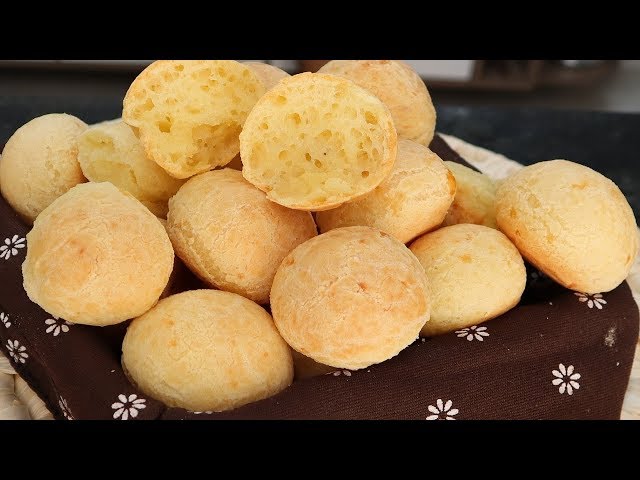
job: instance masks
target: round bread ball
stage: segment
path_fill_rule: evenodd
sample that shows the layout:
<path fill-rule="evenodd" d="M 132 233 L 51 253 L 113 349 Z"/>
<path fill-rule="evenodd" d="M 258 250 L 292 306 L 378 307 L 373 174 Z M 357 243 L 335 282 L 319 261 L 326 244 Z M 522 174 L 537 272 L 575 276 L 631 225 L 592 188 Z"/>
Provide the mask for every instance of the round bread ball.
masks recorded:
<path fill-rule="evenodd" d="M 444 220 L 443 226 L 467 223 L 482 225 L 497 229 L 495 217 L 495 207 L 496 185 L 491 178 L 456 162 L 445 161 L 446 166 L 454 175 L 457 188 L 454 200 Z"/>
<path fill-rule="evenodd" d="M 248 113 L 265 91 L 263 84 L 249 67 L 233 60 L 161 60 L 151 64 L 134 80 L 126 94 L 123 104 L 123 120 L 136 129 L 147 156 L 176 178 L 182 179 L 228 164 L 239 151 L 239 135 Z"/>
<path fill-rule="evenodd" d="M 310 213 L 287 209 L 268 200 L 265 194 L 244 180 L 240 171 L 229 169 L 222 169 L 199 175 L 189 180 L 169 202 L 168 231 L 176 253 L 191 270 L 210 286 L 239 294 L 259 303 L 267 303 L 273 278 L 281 261 L 294 248 L 317 234 L 315 224 Z"/>
<path fill-rule="evenodd" d="M 84 176 L 94 182 L 110 182 L 122 190 L 129 192 L 148 208 L 151 212 L 160 217 L 166 217 L 168 208 L 167 203 L 185 181 L 173 178 L 156 163 L 148 159 L 138 139 L 130 127 L 119 119 L 97 124 L 90 127 L 79 137 L 78 159 Z"/>
<path fill-rule="evenodd" d="M 424 133 L 418 137 L 414 139 L 415 142 L 425 146 L 430 147 L 432 141 L 435 135 L 435 128 L 434 126 L 434 131 L 428 131 Z"/>
<path fill-rule="evenodd" d="M 524 290 L 526 281 L 526 272 L 523 260 L 518 251 L 505 235 L 494 229 L 479 225 L 462 224 L 445 227 L 424 235 L 413 242 L 410 248 L 424 268 L 430 283 L 432 303 L 431 318 L 421 331 L 421 336 L 433 336 L 472 326 L 494 318 L 516 306 Z"/>
<path fill-rule="evenodd" d="M 586 293 L 597 293 L 610 291 L 622 283 L 627 276 L 638 252 L 638 235 L 635 217 L 624 195 L 614 183 L 599 173 L 585 166 L 565 160 L 553 160 L 538 163 L 524 168 L 504 180 L 498 188 L 496 199 L 496 218 L 498 226 L 513 242 L 528 261 L 566 288 Z"/>
<path fill-rule="evenodd" d="M 87 129 L 87 125 L 76 117 L 65 114 L 48 114 L 33 119 L 18 129 L 6 143 L 0 163 L 0 191 L 8 203 L 26 220 L 32 223 L 39 214 L 57 198 L 74 186 L 86 181 L 78 162 L 78 136 Z"/>
<path fill-rule="evenodd" d="M 240 137 L 243 174 L 248 181 L 267 193 L 269 199 L 286 207 L 303 210 L 327 210 L 364 195 L 380 184 L 392 169 L 397 150 L 397 136 L 389 110 L 373 95 L 349 80 L 331 75 L 304 73 L 282 80 L 258 101 L 248 117 Z"/>
<path fill-rule="evenodd" d="M 409 139 L 428 146 L 433 138 L 436 124 L 436 112 L 429 93 L 425 84 L 419 75 L 407 63 L 391 60 L 332 60 L 321 68 L 318 72 L 343 76 L 375 94 L 390 109 L 399 137 Z"/>
<path fill-rule="evenodd" d="M 293 377 L 293 364 L 289 347 L 278 333 L 269 314 L 253 302 L 237 294 L 212 290 L 193 290 L 165 298 L 149 311 L 132 322 L 128 328 L 122 345 L 122 365 L 133 383 L 145 393 L 171 407 L 178 407 L 193 411 L 221 411 L 228 410 L 275 395 L 291 384 Z"/>
<path fill-rule="evenodd" d="M 416 339 L 421 329 L 429 319 L 430 299 L 427 277 L 421 265 L 407 247 L 391 236 L 372 227 L 354 226 L 335 229 L 310 240 L 297 247 L 284 259 L 275 276 L 271 292 L 271 308 L 276 326 L 283 337 L 292 348 L 317 362 L 337 368 L 360 369 L 392 358 Z"/>
<path fill-rule="evenodd" d="M 365 196 L 334 209 L 318 212 L 315 218 L 322 233 L 340 227 L 359 225 L 375 227 L 393 236 L 403 243 L 407 243 L 414 238 L 440 225 L 445 217 L 456 192 L 456 181 L 440 158 L 428 148 L 409 140 L 399 140 L 395 164 L 390 174 L 377 188 Z"/>
<path fill-rule="evenodd" d="M 174 255 L 167 233 L 158 219 L 135 198 L 122 192 L 110 183 L 80 183 L 56 200 L 39 215 L 27 237 L 28 250 L 22 268 L 25 290 L 30 299 L 49 313 L 74 323 L 101 326 L 115 324 L 140 315 L 153 306 L 158 300 L 168 282 L 174 264 Z"/>
<path fill-rule="evenodd" d="M 272 88 L 282 79 L 290 76 L 291 75 L 279 68 L 272 65 L 260 62 L 245 62 L 244 64 L 252 70 L 256 74 L 263 84 L 266 91 L 270 90 Z"/>

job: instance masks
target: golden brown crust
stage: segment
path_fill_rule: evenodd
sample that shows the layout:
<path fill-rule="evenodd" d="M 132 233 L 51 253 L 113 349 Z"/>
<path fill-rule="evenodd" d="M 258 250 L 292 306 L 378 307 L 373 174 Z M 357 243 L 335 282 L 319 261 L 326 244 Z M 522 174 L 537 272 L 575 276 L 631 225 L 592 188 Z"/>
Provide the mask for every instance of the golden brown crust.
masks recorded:
<path fill-rule="evenodd" d="M 33 119 L 18 129 L 6 143 L 0 163 L 0 191 L 6 200 L 25 220 L 32 223 L 42 210 L 75 185 L 86 181 L 78 162 L 78 137 L 88 127 L 85 123 L 73 116 L 65 114 L 48 114 Z"/>
<path fill-rule="evenodd" d="M 457 224 L 468 223 L 482 225 L 497 229 L 495 218 L 495 206 L 496 184 L 487 176 L 455 162 L 445 161 L 446 166 L 454 175 L 457 187 L 456 195 L 443 223 L 444 226 Z"/>
<path fill-rule="evenodd" d="M 282 80 L 258 101 L 248 117 L 240 137 L 241 154 L 244 178 L 266 193 L 269 199 L 286 207 L 303 210 L 327 210 L 364 195 L 380 184 L 392 169 L 397 149 L 397 136 L 390 113 L 383 103 L 372 94 L 346 79 L 331 75 L 304 73 Z"/>
<path fill-rule="evenodd" d="M 378 96 L 391 112 L 399 137 L 415 141 L 425 146 L 429 145 L 434 136 L 436 121 L 436 112 L 425 84 L 418 74 L 406 63 L 393 60 L 333 60 L 322 67 L 319 72 L 344 76 Z"/>
<path fill-rule="evenodd" d="M 335 229 L 308 241 L 293 250 L 282 262 L 275 276 L 271 292 L 271 306 L 275 324 L 285 340 L 297 351 L 320 363 L 338 368 L 359 369 L 392 358 L 416 339 L 420 330 L 429 319 L 430 299 L 427 278 L 418 261 L 404 245 L 389 235 L 369 227 L 356 226 Z"/>
<path fill-rule="evenodd" d="M 296 246 L 316 235 L 316 226 L 310 213 L 287 209 L 268 200 L 265 194 L 244 180 L 240 171 L 224 168 L 196 176 L 188 181 L 169 202 L 168 232 L 177 254 L 193 272 L 209 285 L 240 294 L 260 303 L 267 303 L 273 277 L 282 259 Z"/>
<path fill-rule="evenodd" d="M 172 176 L 183 179 L 228 163 L 239 151 L 239 134 L 249 112 L 265 90 L 262 83 L 251 69 L 238 62 L 229 60 L 163 60 L 154 62 L 135 79 L 128 90 L 123 103 L 123 120 L 135 129 L 148 157 L 157 163 Z"/>
<path fill-rule="evenodd" d="M 167 283 L 173 267 L 173 251 L 165 229 L 156 217 L 136 199 L 107 182 L 79 184 L 57 199 L 39 215 L 27 237 L 28 251 L 22 267 L 25 289 L 30 299 L 51 314 L 72 322 L 90 325 L 111 325 L 141 315 L 156 303 Z"/>
<path fill-rule="evenodd" d="M 404 244 L 441 224 L 453 200 L 456 189 L 455 180 L 441 159 L 428 148 L 409 140 L 399 140 L 398 145 L 398 152 L 393 169 L 389 175 L 375 190 L 364 196 L 334 209 L 318 212 L 315 218 L 322 233 L 335 228 L 358 225 L 374 227 L 393 236 Z"/>
<path fill-rule="evenodd" d="M 289 347 L 279 335 L 270 316 L 265 310 L 249 300 L 233 293 L 210 290 L 193 290 L 165 298 L 149 311 L 132 322 L 123 341 L 122 364 L 137 387 L 147 394 L 171 407 L 179 407 L 194 411 L 220 411 L 232 409 L 276 394 L 290 385 L 293 377 L 293 365 Z"/>
<path fill-rule="evenodd" d="M 425 269 L 430 282 L 433 302 L 432 306 L 431 319 L 422 330 L 421 335 L 430 336 L 441 334 L 472 326 L 496 317 L 515 306 L 519 301 L 526 283 L 526 272 L 523 260 L 518 251 L 505 235 L 494 229 L 479 225 L 462 224 L 445 227 L 422 236 L 415 241 L 410 248 Z"/>
<path fill-rule="evenodd" d="M 148 159 L 138 139 L 128 125 L 118 118 L 117 120 L 103 122 L 89 127 L 79 138 L 79 144 L 78 159 L 83 173 L 90 181 L 97 182 L 109 181 L 120 189 L 129 192 L 148 208 L 151 212 L 160 217 L 166 217 L 168 199 L 172 197 L 184 182 L 172 177 L 153 161 Z"/>
<path fill-rule="evenodd" d="M 429 147 L 432 141 L 435 134 L 435 124 L 434 126 L 434 131 L 429 130 L 424 133 L 418 137 L 414 139 L 415 142 L 425 146 Z"/>
<path fill-rule="evenodd" d="M 613 182 L 597 172 L 585 166 L 565 160 L 553 160 L 539 163 L 526 167 L 504 180 L 498 188 L 496 200 L 496 218 L 498 226 L 516 245 L 524 257 L 545 273 L 565 287 L 587 293 L 607 292 L 618 286 L 627 276 L 638 252 L 637 226 L 633 212 L 621 191 Z"/>

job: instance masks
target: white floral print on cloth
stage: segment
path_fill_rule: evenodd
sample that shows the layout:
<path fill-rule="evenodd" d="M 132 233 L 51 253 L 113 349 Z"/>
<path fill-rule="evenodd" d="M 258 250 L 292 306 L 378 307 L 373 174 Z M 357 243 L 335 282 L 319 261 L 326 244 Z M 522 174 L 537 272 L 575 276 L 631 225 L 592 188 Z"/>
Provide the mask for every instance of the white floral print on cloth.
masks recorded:
<path fill-rule="evenodd" d="M 65 333 L 69 332 L 69 326 L 73 325 L 72 323 L 60 319 L 56 316 L 52 316 L 52 318 L 45 319 L 45 323 L 47 326 L 45 332 L 49 334 L 50 332 L 54 336 L 58 336 L 61 332 Z"/>
<path fill-rule="evenodd" d="M 444 403 L 442 399 L 437 399 L 436 406 L 430 405 L 428 406 L 428 410 L 433 414 L 426 417 L 426 420 L 457 420 L 453 417 L 459 413 L 459 409 L 452 408 L 453 404 L 451 400 L 448 400 Z"/>
<path fill-rule="evenodd" d="M 603 298 L 601 293 L 591 294 L 584 293 L 580 292 L 574 292 L 580 302 L 586 302 L 588 307 L 591 309 L 595 306 L 597 309 L 601 309 L 608 303 Z"/>
<path fill-rule="evenodd" d="M 67 403 L 65 399 L 63 397 L 59 397 L 59 406 L 64 416 L 67 420 L 74 420 Z"/>
<path fill-rule="evenodd" d="M 114 419 L 126 420 L 137 417 L 139 410 L 146 408 L 146 400 L 142 398 L 138 398 L 137 394 L 131 394 L 127 397 L 125 394 L 121 394 L 117 397 L 119 401 L 112 404 L 111 408 L 116 411 L 112 414 Z"/>
<path fill-rule="evenodd" d="M 478 341 L 483 341 L 483 337 L 486 337 L 490 335 L 487 331 L 487 326 L 473 326 L 456 331 L 457 337 L 465 337 L 469 341 L 473 341 L 474 339 Z"/>
<path fill-rule="evenodd" d="M 0 247 L 0 259 L 9 260 L 13 256 L 17 256 L 20 248 L 21 249 L 25 247 L 25 238 L 21 237 L 18 235 L 14 235 L 10 238 L 8 237 L 4 239 L 4 243 Z"/>
<path fill-rule="evenodd" d="M 329 375 L 338 376 L 344 375 L 345 376 L 350 377 L 352 374 L 352 372 L 348 370 L 339 370 L 332 372 L 328 373 Z"/>
<path fill-rule="evenodd" d="M 574 366 L 570 365 L 566 368 L 562 363 L 558 365 L 558 370 L 553 369 L 552 373 L 555 378 L 551 381 L 554 386 L 559 386 L 559 393 L 564 395 L 565 391 L 569 394 L 567 395 L 572 395 L 574 391 L 579 389 L 581 385 L 577 382 L 581 377 L 580 373 L 574 372 Z"/>
<path fill-rule="evenodd" d="M 9 354 L 16 363 L 20 363 L 24 364 L 29 356 L 26 351 L 26 348 L 20 344 L 18 340 L 8 340 L 7 345 L 7 349 Z"/>
<path fill-rule="evenodd" d="M 4 313 L 5 312 L 0 312 L 0 322 L 5 326 L 3 327 L 9 328 L 11 325 L 8 314 Z"/>

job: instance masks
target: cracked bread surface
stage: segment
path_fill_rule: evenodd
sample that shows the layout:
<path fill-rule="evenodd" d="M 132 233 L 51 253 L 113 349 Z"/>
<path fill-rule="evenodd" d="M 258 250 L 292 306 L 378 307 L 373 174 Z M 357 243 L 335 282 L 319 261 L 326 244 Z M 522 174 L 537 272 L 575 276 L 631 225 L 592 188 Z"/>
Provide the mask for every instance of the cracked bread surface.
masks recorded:
<path fill-rule="evenodd" d="M 132 83 L 124 98 L 122 119 L 137 133 L 148 157 L 154 161 L 175 178 L 183 179 L 228 164 L 239 152 L 239 135 L 248 113 L 265 91 L 263 84 L 249 67 L 233 60 L 160 60 L 150 65 Z"/>
<path fill-rule="evenodd" d="M 638 237 L 636 219 L 627 200 L 615 183 L 599 173 L 583 165 L 562 159 L 540 162 L 526 167 L 507 178 L 498 187 L 496 199 L 496 218 L 498 226 L 518 248 L 523 256 L 543 272 L 567 288 L 586 293 L 608 292 L 618 286 L 628 275 L 638 251 Z"/>
<path fill-rule="evenodd" d="M 49 205 L 72 187 L 86 181 L 78 162 L 78 136 L 87 129 L 87 124 L 72 115 L 62 114 L 48 114 L 33 119 L 16 130 L 6 143 L 0 159 L 0 191 L 9 204 L 26 220 L 30 223 Z"/>
<path fill-rule="evenodd" d="M 128 192 L 135 197 L 157 216 L 166 217 L 168 199 L 172 197 L 184 182 L 171 176 L 157 164 L 147 157 L 142 146 L 130 127 L 121 120 L 117 119 L 90 126 L 79 138 L 78 158 L 84 177 L 94 182 L 110 182 L 120 189 Z"/>
<path fill-rule="evenodd" d="M 288 209 L 268 200 L 265 194 L 246 181 L 239 171 L 226 168 L 201 174 L 188 180 L 169 202 L 167 228 L 176 253 L 193 272 L 210 286 L 240 294 L 259 303 L 267 303 L 273 277 L 282 259 L 295 247 L 316 235 L 316 226 L 310 213 Z"/>
<path fill-rule="evenodd" d="M 393 236 L 403 243 L 439 226 L 442 222 L 454 198 L 456 191 L 456 181 L 440 158 L 428 148 L 413 141 L 403 139 L 398 141 L 398 151 L 395 163 L 391 172 L 383 182 L 371 192 L 364 196 L 333 209 L 316 213 L 316 220 L 321 233 L 335 228 L 358 225 L 374 227 Z"/>
<path fill-rule="evenodd" d="M 493 228 L 497 228 L 495 217 L 495 207 L 496 185 L 493 180 L 486 175 L 455 162 L 445 161 L 445 165 L 455 177 L 457 189 L 453 202 L 443 222 L 443 226 L 467 223 L 483 225 Z"/>
<path fill-rule="evenodd" d="M 421 236 L 411 244 L 410 248 L 424 268 L 430 283 L 432 294 L 432 306 L 431 319 L 422 330 L 421 336 L 433 336 L 472 326 L 491 319 L 514 307 L 519 301 L 525 287 L 526 279 L 526 271 L 522 257 L 516 248 L 505 235 L 494 229 L 480 225 L 460 224 L 441 228 L 436 231 Z"/>
<path fill-rule="evenodd" d="M 397 136 L 390 113 L 379 99 L 349 80 L 331 75 L 304 73 L 282 80 L 259 100 L 249 115 L 240 136 L 240 146 L 244 178 L 265 192 L 270 200 L 293 209 L 318 211 L 335 207 L 366 194 L 380 184 L 392 169 L 397 152 Z"/>
<path fill-rule="evenodd" d="M 421 329 L 429 319 L 431 299 L 427 277 L 421 265 L 407 247 L 389 235 L 371 227 L 355 226 L 335 229 L 311 239 L 294 249 L 282 262 L 276 273 L 271 292 L 271 308 L 275 324 L 283 337 L 294 350 L 322 364 L 338 368 L 359 369 L 390 359 L 416 340 Z"/>
<path fill-rule="evenodd" d="M 413 140 L 428 147 L 433 138 L 435 130 L 436 118 L 436 112 L 426 85 L 419 75 L 405 62 L 393 60 L 333 60 L 324 65 L 318 72 L 339 75 L 351 80 L 376 95 L 390 110 L 399 137 Z"/>
<path fill-rule="evenodd" d="M 269 314 L 255 303 L 237 294 L 212 290 L 193 290 L 164 298 L 153 308 L 133 321 L 128 328 L 122 345 L 122 362 L 124 369 L 135 385 L 148 395 L 171 407 L 178 407 L 193 411 L 225 411 L 272 396 L 291 385 L 293 377 L 293 364 L 289 347 L 278 333 Z"/>
<path fill-rule="evenodd" d="M 49 313 L 74 323 L 102 326 L 119 323 L 142 314 L 156 303 L 168 282 L 174 264 L 174 253 L 165 229 L 159 220 L 133 196 L 122 192 L 110 183 L 90 183 L 78 184 L 56 200 L 39 215 L 27 237 L 28 250 L 22 268 L 25 290 L 30 299 Z"/>

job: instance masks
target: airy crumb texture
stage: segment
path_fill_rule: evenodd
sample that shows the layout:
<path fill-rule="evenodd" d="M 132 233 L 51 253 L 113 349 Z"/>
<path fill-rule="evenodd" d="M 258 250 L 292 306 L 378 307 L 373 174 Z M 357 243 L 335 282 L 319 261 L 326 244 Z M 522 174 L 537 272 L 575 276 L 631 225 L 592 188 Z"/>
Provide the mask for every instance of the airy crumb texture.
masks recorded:
<path fill-rule="evenodd" d="M 73 116 L 65 114 L 47 114 L 30 121 L 18 129 L 10 138 L 5 145 L 0 162 L 0 191 L 6 200 L 25 220 L 32 223 L 42 210 L 75 185 L 86 181 L 78 162 L 78 136 L 88 128 L 85 123 Z"/>
<path fill-rule="evenodd" d="M 237 170 L 223 169 L 199 175 L 189 180 L 169 202 L 168 232 L 177 254 L 194 273 L 211 286 L 240 294 L 259 303 L 267 303 L 273 277 L 282 259 L 295 247 L 316 235 L 316 228 L 311 213 L 287 209 L 268 200 L 264 193 L 247 182 Z"/>
<path fill-rule="evenodd" d="M 90 325 L 112 325 L 140 315 L 157 302 L 169 279 L 173 266 L 174 256 L 170 241 L 162 224 L 150 211 L 131 195 L 122 192 L 110 183 L 85 183 L 72 188 L 56 200 L 39 215 L 27 237 L 28 251 L 22 267 L 25 289 L 30 299 L 51 314 L 72 322 Z"/>
<path fill-rule="evenodd" d="M 407 247 L 389 235 L 371 227 L 356 226 L 335 229 L 309 240 L 292 251 L 283 261 L 276 274 L 271 291 L 271 308 L 275 323 L 282 336 L 292 348 L 317 362 L 339 368 L 360 369 L 392 358 L 416 339 L 421 329 L 429 319 L 430 299 L 427 277 L 419 262 Z"/>
<path fill-rule="evenodd" d="M 545 273 L 567 288 L 587 293 L 607 292 L 618 286 L 628 275 L 638 251 L 637 225 L 633 212 L 622 192 L 613 182 L 597 172 L 585 166 L 565 160 L 553 160 L 538 163 L 524 168 L 506 179 L 498 187 L 496 201 L 496 218 L 498 226 L 516 245 L 524 257 Z"/>
<path fill-rule="evenodd" d="M 375 96 L 348 80 L 332 75 L 304 73 L 282 80 L 258 101 L 248 117 L 240 137 L 243 174 L 248 181 L 267 193 L 269 199 L 284 206 L 302 210 L 326 210 L 368 193 L 381 183 L 393 167 L 397 149 L 397 135 L 389 111 Z"/>
<path fill-rule="evenodd" d="M 280 80 L 291 76 L 290 74 L 272 65 L 261 62 L 244 62 L 243 64 L 250 68 L 257 76 L 261 80 L 266 91 L 272 89 Z M 240 154 L 239 153 L 225 166 L 242 172 L 243 166 Z"/>
<path fill-rule="evenodd" d="M 333 60 L 322 67 L 319 72 L 344 76 L 373 93 L 388 107 L 391 112 L 399 137 L 413 140 L 423 145 L 428 146 L 433 138 L 436 124 L 436 112 L 429 93 L 422 78 L 407 64 L 401 61 L 385 60 Z"/>
<path fill-rule="evenodd" d="M 136 129 L 147 156 L 158 164 L 174 177 L 183 179 L 228 163 L 239 151 L 239 135 L 248 113 L 265 91 L 265 87 L 251 69 L 238 62 L 229 60 L 206 60 L 190 61 L 164 60 L 154 62 L 135 79 L 124 98 L 123 109 L 123 120 Z"/>
<path fill-rule="evenodd" d="M 172 177 L 157 164 L 148 159 L 138 139 L 128 125 L 119 119 L 90 126 L 79 138 L 78 159 L 85 177 L 94 182 L 111 182 L 120 189 L 128 192 L 142 202 L 151 212 L 160 217 L 166 217 L 168 199 L 172 197 L 184 182 Z"/>
<path fill-rule="evenodd" d="M 289 386 L 293 378 L 293 366 L 290 349 L 275 328 L 272 318 L 264 309 L 242 296 L 226 292 L 210 290 L 193 290 L 162 299 L 153 309 L 131 322 L 124 339 L 122 349 L 122 366 L 135 385 L 148 395 L 171 407 L 178 407 L 193 411 L 225 411 L 272 396 Z"/>
<path fill-rule="evenodd" d="M 250 68 L 258 77 L 267 91 L 274 87 L 281 79 L 291 77 L 288 73 L 279 68 L 272 65 L 260 62 L 244 62 L 243 64 Z"/>
<path fill-rule="evenodd" d="M 400 140 L 395 164 L 390 174 L 375 190 L 360 198 L 334 209 L 316 213 L 316 220 L 322 233 L 340 227 L 359 225 L 374 227 L 392 235 L 404 244 L 441 224 L 454 198 L 456 191 L 456 181 L 440 158 L 428 148 L 409 140 Z"/>
<path fill-rule="evenodd" d="M 422 330 L 421 336 L 433 336 L 472 326 L 494 318 L 512 308 L 518 303 L 525 287 L 526 279 L 526 272 L 523 260 L 518 251 L 505 235 L 495 229 L 469 223 L 445 227 L 416 239 L 410 248 L 424 268 L 429 279 L 432 295 L 432 305 L 431 318 Z"/>
<path fill-rule="evenodd" d="M 482 225 L 497 229 L 495 217 L 495 206 L 496 184 L 486 175 L 454 162 L 445 161 L 446 166 L 454 175 L 457 187 L 456 195 L 444 221 L 444 226 L 457 224 L 468 223 Z"/>

